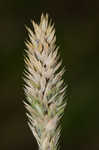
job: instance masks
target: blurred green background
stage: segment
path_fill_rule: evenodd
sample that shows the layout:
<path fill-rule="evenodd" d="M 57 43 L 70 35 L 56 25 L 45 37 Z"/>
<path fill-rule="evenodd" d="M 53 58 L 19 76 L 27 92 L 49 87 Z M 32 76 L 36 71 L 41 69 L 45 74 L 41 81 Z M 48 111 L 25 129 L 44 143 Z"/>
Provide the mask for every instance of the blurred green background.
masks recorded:
<path fill-rule="evenodd" d="M 25 98 L 24 97 L 24 93 L 22 89 L 23 85 L 22 80 L 23 64 L 23 53 L 25 46 L 24 41 L 27 35 L 24 25 L 30 26 L 30 19 L 34 19 L 35 21 L 39 22 L 40 18 L 42 12 L 48 12 L 55 23 L 57 39 L 57 43 L 60 47 L 60 52 L 63 59 L 63 63 L 67 69 L 64 76 L 65 82 L 69 84 L 67 93 L 68 95 L 68 104 L 62 122 L 62 133 L 60 142 L 61 150 L 99 150 L 99 54 L 98 50 L 99 46 L 98 42 L 99 30 L 99 1 L 97 0 L 42 0 L 0 0 L 0 150 L 37 150 L 37 144 L 27 124 L 27 119 L 25 115 L 25 109 L 22 102 Z"/>

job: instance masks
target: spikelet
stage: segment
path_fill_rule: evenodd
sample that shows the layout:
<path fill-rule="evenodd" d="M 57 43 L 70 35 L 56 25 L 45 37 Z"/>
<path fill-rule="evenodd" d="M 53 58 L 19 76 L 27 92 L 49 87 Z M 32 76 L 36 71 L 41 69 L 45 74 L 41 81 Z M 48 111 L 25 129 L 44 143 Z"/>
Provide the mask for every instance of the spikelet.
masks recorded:
<path fill-rule="evenodd" d="M 55 31 L 54 26 L 50 20 L 49 22 L 48 14 L 44 15 L 42 14 L 40 23 L 39 25 L 32 21 L 32 24 L 34 28 L 34 31 L 33 31 L 27 27 L 29 38 L 29 42 L 27 39 L 26 44 L 27 49 L 26 51 L 27 55 L 24 57 L 25 65 L 25 70 L 24 72 L 25 76 L 24 78 L 25 82 L 24 89 L 26 97 L 27 102 L 24 102 L 25 106 L 28 111 L 27 115 L 29 119 L 28 123 L 31 130 L 36 139 L 39 146 L 39 150 L 54 150 L 58 149 L 58 140 L 60 136 L 60 127 L 59 122 L 61 117 L 62 117 L 66 103 L 66 101 L 64 101 L 64 98 L 66 86 L 64 86 L 64 82 L 62 78 L 63 72 L 64 74 L 64 69 L 60 69 L 62 62 L 60 59 L 58 52 L 58 48 L 57 48 L 55 43 L 56 41 Z"/>

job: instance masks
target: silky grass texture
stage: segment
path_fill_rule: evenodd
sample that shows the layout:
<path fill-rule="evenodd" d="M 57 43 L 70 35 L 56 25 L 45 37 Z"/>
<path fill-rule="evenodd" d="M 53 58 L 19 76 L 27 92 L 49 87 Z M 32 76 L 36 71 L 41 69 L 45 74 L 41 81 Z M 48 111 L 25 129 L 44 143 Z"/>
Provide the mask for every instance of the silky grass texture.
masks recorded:
<path fill-rule="evenodd" d="M 60 133 L 61 129 L 60 120 L 64 112 L 64 111 L 66 104 L 66 100 L 64 100 L 66 87 L 64 84 L 63 75 L 65 69 L 63 67 L 61 70 L 61 66 L 62 62 L 58 51 L 59 48 L 56 45 L 56 39 L 54 25 L 51 20 L 49 20 L 48 14 L 44 15 L 42 14 L 40 22 L 40 24 L 36 24 L 33 20 L 32 23 L 33 26 L 34 30 L 33 32 L 30 28 L 26 27 L 28 32 L 29 39 L 25 42 L 27 49 L 26 51 L 25 49 L 26 55 L 24 55 L 25 66 L 24 73 L 24 82 L 25 80 L 24 88 L 26 99 L 24 102 L 26 109 L 27 109 L 28 122 L 30 128 L 37 141 L 39 148 L 39 150 L 55 150 L 59 149 L 59 145 L 58 139 L 59 141 Z"/>

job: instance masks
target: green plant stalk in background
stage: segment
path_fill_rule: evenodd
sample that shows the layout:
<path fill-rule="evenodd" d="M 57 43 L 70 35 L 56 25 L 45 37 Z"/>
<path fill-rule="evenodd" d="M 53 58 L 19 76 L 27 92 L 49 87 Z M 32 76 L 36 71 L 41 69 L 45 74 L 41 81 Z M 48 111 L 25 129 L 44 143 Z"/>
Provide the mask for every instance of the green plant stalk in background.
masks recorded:
<path fill-rule="evenodd" d="M 47 13 L 45 16 L 42 14 L 40 23 L 39 25 L 32 21 L 32 24 L 34 28 L 34 31 L 33 31 L 27 27 L 29 38 L 30 39 L 26 41 L 26 44 L 27 50 L 25 50 L 26 54 L 24 57 L 25 65 L 24 78 L 25 82 L 24 89 L 26 98 L 26 102 L 24 102 L 25 106 L 28 111 L 27 115 L 29 119 L 28 123 L 31 130 L 37 141 L 39 148 L 39 150 L 55 150 L 59 148 L 58 145 L 58 141 L 60 136 L 60 132 L 61 128 L 59 122 L 63 114 L 65 106 L 66 106 L 66 102 L 64 99 L 66 86 L 64 86 L 64 82 L 62 78 L 62 76 L 64 72 L 64 68 L 62 69 L 60 68 L 62 63 L 62 61 L 61 61 L 58 53 L 58 49 L 55 44 L 56 40 L 54 25 L 52 23 L 49 19 Z"/>

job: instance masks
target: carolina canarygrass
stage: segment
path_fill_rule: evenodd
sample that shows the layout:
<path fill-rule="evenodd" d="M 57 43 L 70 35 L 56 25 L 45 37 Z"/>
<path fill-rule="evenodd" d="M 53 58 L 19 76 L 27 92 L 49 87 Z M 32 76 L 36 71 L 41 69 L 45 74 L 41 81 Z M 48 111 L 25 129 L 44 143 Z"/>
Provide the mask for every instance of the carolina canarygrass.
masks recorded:
<path fill-rule="evenodd" d="M 29 38 L 30 39 L 26 41 L 26 44 L 27 50 L 25 50 L 27 55 L 25 56 L 24 57 L 25 65 L 24 78 L 25 82 L 24 89 L 26 97 L 26 102 L 24 102 L 25 106 L 28 111 L 27 115 L 29 119 L 28 123 L 31 130 L 37 141 L 39 148 L 39 150 L 54 150 L 58 149 L 58 140 L 60 136 L 60 126 L 59 122 L 61 117 L 62 117 L 66 103 L 66 101 L 64 101 L 65 93 L 66 86 L 64 86 L 64 82 L 62 78 L 64 78 L 62 76 L 64 72 L 64 68 L 60 69 L 62 62 L 58 53 L 58 49 L 56 46 L 56 39 L 54 25 L 53 26 L 51 19 L 50 21 L 47 13 L 45 16 L 42 13 L 40 24 L 39 25 L 32 21 L 32 24 L 34 28 L 34 31 L 27 27 Z"/>

